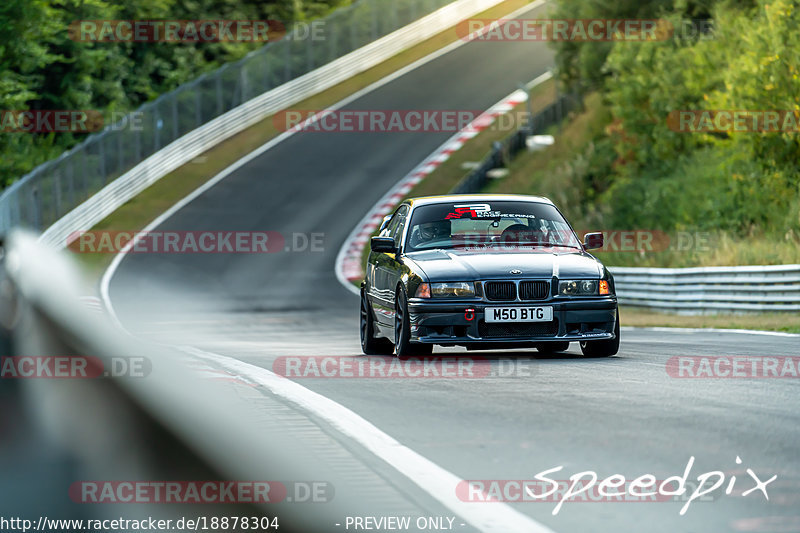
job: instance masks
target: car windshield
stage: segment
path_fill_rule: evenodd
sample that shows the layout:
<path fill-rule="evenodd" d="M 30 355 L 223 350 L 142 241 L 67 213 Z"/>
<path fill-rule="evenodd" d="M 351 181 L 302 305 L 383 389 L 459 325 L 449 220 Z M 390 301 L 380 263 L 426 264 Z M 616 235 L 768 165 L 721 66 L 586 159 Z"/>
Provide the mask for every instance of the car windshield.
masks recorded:
<path fill-rule="evenodd" d="M 407 234 L 406 251 L 411 252 L 431 249 L 470 248 L 476 249 L 562 247 L 580 249 L 580 244 L 574 233 L 555 207 L 544 203 L 516 201 L 442 203 L 420 206 L 414 209 Z"/>

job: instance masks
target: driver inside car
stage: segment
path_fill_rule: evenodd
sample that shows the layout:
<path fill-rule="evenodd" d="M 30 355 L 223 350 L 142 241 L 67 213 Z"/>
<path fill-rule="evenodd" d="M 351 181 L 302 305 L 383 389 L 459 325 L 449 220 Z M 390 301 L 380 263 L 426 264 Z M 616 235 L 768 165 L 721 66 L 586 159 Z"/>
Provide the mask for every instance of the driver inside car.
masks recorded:
<path fill-rule="evenodd" d="M 451 227 L 451 222 L 448 220 L 438 220 L 440 221 L 427 222 L 419 224 L 417 229 L 415 242 L 412 244 L 415 246 L 423 245 L 429 242 L 445 239 L 450 239 Z"/>
<path fill-rule="evenodd" d="M 526 225 L 517 223 L 509 226 L 503 231 L 500 237 L 500 242 L 507 245 L 513 245 L 532 242 L 534 237 L 534 233 L 533 229 Z"/>

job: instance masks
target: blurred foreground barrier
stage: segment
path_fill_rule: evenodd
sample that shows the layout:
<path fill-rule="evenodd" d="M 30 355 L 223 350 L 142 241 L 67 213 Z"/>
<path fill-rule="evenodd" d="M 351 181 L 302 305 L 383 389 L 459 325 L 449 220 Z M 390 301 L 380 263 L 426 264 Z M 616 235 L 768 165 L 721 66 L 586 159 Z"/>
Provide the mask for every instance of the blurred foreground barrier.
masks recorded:
<path fill-rule="evenodd" d="M 290 503 L 287 497 L 266 503 L 247 501 L 233 491 L 234 500 L 193 502 L 189 497 L 169 505 L 146 499 L 124 504 L 114 499 L 134 495 L 132 489 L 123 492 L 121 481 L 156 484 L 171 480 L 218 483 L 325 479 L 338 486 L 347 484 L 334 471 L 283 429 L 281 421 L 272 419 L 255 396 L 243 397 L 227 385 L 205 379 L 184 363 L 186 355 L 140 341 L 112 325 L 104 316 L 87 309 L 79 300 L 81 279 L 66 255 L 40 244 L 35 236 L 17 230 L 8 237 L 0 272 L 0 399 L 3 407 L 0 417 L 0 516 L 34 519 L 42 515 L 54 519 L 171 519 L 207 517 L 207 529 L 235 529 L 212 526 L 211 517 L 279 517 L 280 531 L 317 532 L 322 524 L 335 524 L 343 515 L 363 513 L 363 496 L 337 492 L 334 502 L 319 505 Z M 40 374 L 14 375 L 11 357 L 31 358 L 79 356 L 97 361 L 104 370 L 123 358 L 145 357 L 152 363 L 148 373 L 142 377 L 49 378 Z M 84 487 L 99 483 L 118 485 L 118 489 L 100 499 L 105 503 L 88 503 L 82 496 Z M 83 528 L 54 526 L 51 530 L 68 531 Z M 386 512 L 377 505 L 374 512 Z"/>
<path fill-rule="evenodd" d="M 800 265 L 776 265 L 770 266 L 710 267 L 692 268 L 644 268 L 610 267 L 615 279 L 620 304 L 645 307 L 683 314 L 710 314 L 724 312 L 800 312 Z"/>

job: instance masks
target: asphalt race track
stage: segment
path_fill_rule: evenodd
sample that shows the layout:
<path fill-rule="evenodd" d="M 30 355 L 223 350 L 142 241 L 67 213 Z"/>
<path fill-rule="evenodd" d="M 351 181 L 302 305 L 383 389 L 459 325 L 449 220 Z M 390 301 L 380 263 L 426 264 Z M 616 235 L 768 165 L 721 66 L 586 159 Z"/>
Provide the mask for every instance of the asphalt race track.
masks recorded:
<path fill-rule="evenodd" d="M 800 385 L 796 379 L 682 379 L 669 375 L 666 364 L 674 356 L 800 356 L 800 337 L 721 332 L 672 332 L 624 329 L 620 355 L 607 359 L 584 359 L 575 343 L 567 354 L 545 358 L 533 352 L 498 353 L 469 352 L 477 376 L 418 379 L 298 378 L 294 381 L 348 409 L 440 468 L 464 480 L 531 480 L 536 473 L 563 465 L 553 479 L 565 479 L 578 472 L 593 471 L 601 478 L 620 473 L 629 480 L 650 473 L 660 480 L 683 473 L 690 457 L 696 457 L 689 479 L 716 469 L 738 479 L 730 496 L 720 488 L 679 514 L 686 501 L 608 503 L 569 501 L 553 516 L 556 502 L 483 503 L 472 507 L 490 519 L 513 508 L 534 521 L 517 521 L 520 530 L 533 531 L 537 522 L 557 532 L 614 531 L 704 532 L 719 531 L 800 531 L 800 417 L 797 410 Z M 343 356 L 361 359 L 358 337 L 358 298 L 341 286 L 334 273 L 334 261 L 342 243 L 359 220 L 384 193 L 444 141 L 452 133 L 303 133 L 291 136 L 237 170 L 164 221 L 158 230 L 280 231 L 291 245 L 292 234 L 324 234 L 322 251 L 293 251 L 269 254 L 135 254 L 126 256 L 113 276 L 109 294 L 118 318 L 130 331 L 149 339 L 187 346 L 244 362 L 237 372 L 248 380 L 250 369 L 280 370 L 286 356 Z M 458 48 L 350 103 L 347 109 L 485 109 L 551 67 L 552 54 L 543 43 L 472 43 Z M 402 468 L 371 456 L 369 447 L 340 434 L 323 419 L 308 414 L 304 431 L 332 441 L 364 469 L 359 474 L 375 497 L 398 514 L 457 516 L 453 528 L 460 531 L 488 530 L 402 474 Z M 274 405 L 284 401 L 264 387 L 248 388 L 248 401 Z M 778 476 L 768 487 L 769 501 L 758 491 L 742 496 L 754 484 L 747 467 L 763 480 Z M 320 526 L 320 531 L 345 531 L 332 524 Z M 462 353 L 437 348 L 436 354 Z M 208 363 L 225 367 L 223 358 Z"/>

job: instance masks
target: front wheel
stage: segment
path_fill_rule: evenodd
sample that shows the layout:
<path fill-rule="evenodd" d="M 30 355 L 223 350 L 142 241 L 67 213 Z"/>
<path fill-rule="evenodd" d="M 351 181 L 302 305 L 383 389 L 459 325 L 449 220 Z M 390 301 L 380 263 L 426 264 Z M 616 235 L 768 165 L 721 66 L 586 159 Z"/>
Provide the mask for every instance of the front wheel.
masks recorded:
<path fill-rule="evenodd" d="M 365 291 L 362 288 L 361 295 L 360 324 L 360 337 L 362 350 L 365 355 L 388 355 L 392 353 L 393 349 L 392 343 L 386 338 L 376 338 L 375 333 L 374 316 Z"/>
<path fill-rule="evenodd" d="M 410 322 L 408 313 L 407 298 L 404 289 L 401 288 L 398 292 L 395 303 L 395 352 L 399 359 L 405 359 L 411 356 L 415 356 L 430 355 L 434 346 L 430 344 L 415 343 L 410 340 Z"/>
<path fill-rule="evenodd" d="M 620 336 L 619 315 L 617 310 L 614 330 L 615 338 L 613 339 L 590 341 L 581 341 L 580 345 L 582 352 L 585 357 L 607 357 L 612 356 L 618 353 L 620 340 Z"/>

